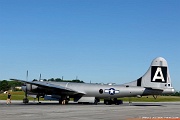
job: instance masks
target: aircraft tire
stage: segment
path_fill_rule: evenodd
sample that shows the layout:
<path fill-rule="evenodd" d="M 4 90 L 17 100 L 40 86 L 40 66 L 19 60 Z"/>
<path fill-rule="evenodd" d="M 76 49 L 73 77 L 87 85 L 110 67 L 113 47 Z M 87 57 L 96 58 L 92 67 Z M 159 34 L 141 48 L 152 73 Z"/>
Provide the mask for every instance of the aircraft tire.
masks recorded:
<path fill-rule="evenodd" d="M 60 98 L 59 100 L 59 104 L 62 104 L 62 100 Z"/>
<path fill-rule="evenodd" d="M 99 101 L 100 103 L 100 99 L 96 98 L 95 97 L 94 104 L 97 105 L 98 103 Z"/>
<path fill-rule="evenodd" d="M 104 100 L 104 104 L 108 105 L 108 100 Z"/>
<path fill-rule="evenodd" d="M 65 104 L 68 104 L 69 102 L 70 101 L 66 100 Z"/>
<path fill-rule="evenodd" d="M 29 99 L 25 98 L 23 99 L 23 103 L 26 103 L 24 104 L 29 103 Z"/>
<path fill-rule="evenodd" d="M 112 101 L 110 100 L 106 100 L 105 99 L 104 104 L 109 105 L 113 104 L 112 103 Z"/>
<path fill-rule="evenodd" d="M 108 105 L 109 105 L 109 101 L 106 101 L 105 104 Z"/>
<path fill-rule="evenodd" d="M 96 99 L 94 102 L 94 105 L 97 105 L 98 103 Z"/>
<path fill-rule="evenodd" d="M 119 105 L 119 103 L 120 102 L 116 101 L 115 105 Z"/>
<path fill-rule="evenodd" d="M 116 102 L 116 106 L 117 105 L 123 104 L 123 100 L 117 100 Z"/>

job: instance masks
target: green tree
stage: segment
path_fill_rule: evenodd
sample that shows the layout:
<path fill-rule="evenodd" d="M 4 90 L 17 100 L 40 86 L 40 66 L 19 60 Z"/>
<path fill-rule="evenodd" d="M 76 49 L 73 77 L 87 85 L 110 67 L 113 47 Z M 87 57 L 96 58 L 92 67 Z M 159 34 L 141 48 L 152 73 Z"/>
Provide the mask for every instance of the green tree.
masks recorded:
<path fill-rule="evenodd" d="M 174 92 L 176 93 L 172 94 L 172 96 L 180 96 L 180 92 Z"/>
<path fill-rule="evenodd" d="M 9 90 L 11 86 L 8 84 L 8 81 L 4 80 L 0 82 L 0 91 L 5 91 Z"/>
<path fill-rule="evenodd" d="M 55 80 L 56 82 L 60 82 L 63 81 L 59 78 L 56 78 Z"/>
<path fill-rule="evenodd" d="M 49 81 L 55 81 L 55 79 L 53 78 L 49 79 L 47 80 Z"/>
<path fill-rule="evenodd" d="M 10 86 L 13 87 L 22 86 L 22 83 L 17 81 L 7 81 Z"/>
<path fill-rule="evenodd" d="M 77 80 L 72 80 L 72 82 L 81 83 L 85 83 L 83 81 Z"/>

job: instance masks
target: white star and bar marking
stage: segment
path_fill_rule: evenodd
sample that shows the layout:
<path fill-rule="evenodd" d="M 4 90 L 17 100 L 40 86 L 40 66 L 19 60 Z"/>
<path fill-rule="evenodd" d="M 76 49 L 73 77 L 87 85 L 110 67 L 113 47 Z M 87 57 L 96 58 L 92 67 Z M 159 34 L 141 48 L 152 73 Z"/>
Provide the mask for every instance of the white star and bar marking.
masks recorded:
<path fill-rule="evenodd" d="M 114 88 L 109 88 L 111 89 L 104 89 L 106 90 L 103 92 L 108 93 L 111 95 L 115 95 L 113 94 L 119 93 L 119 90 L 115 90 Z"/>

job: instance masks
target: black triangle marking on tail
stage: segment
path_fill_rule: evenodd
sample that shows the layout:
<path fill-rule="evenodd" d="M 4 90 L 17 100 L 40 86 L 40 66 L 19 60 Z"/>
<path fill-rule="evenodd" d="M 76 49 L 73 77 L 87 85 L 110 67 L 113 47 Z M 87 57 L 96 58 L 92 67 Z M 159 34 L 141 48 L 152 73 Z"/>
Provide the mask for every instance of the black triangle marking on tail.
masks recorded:
<path fill-rule="evenodd" d="M 137 82 L 137 86 L 141 86 L 142 78 L 142 77 L 138 79 Z"/>
<path fill-rule="evenodd" d="M 167 81 L 167 67 L 156 66 L 152 66 L 151 69 L 151 82 L 157 82 L 166 83 Z"/>

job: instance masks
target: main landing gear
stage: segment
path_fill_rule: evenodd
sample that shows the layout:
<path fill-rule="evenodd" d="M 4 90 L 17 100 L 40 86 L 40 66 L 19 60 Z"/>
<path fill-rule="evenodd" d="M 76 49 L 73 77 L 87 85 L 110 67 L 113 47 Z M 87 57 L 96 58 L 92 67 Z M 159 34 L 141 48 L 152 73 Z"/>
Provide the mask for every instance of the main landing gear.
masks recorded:
<path fill-rule="evenodd" d="M 29 99 L 27 97 L 27 88 L 26 86 L 25 96 L 23 100 L 24 105 L 25 104 L 29 103 Z"/>
<path fill-rule="evenodd" d="M 123 104 L 123 101 L 121 100 L 119 100 L 116 98 L 112 99 L 104 99 L 104 104 L 108 105 L 115 104 L 116 105 Z"/>
<path fill-rule="evenodd" d="M 27 104 L 28 102 L 29 104 L 29 99 L 28 98 L 24 98 L 23 101 L 23 103 Z"/>
<path fill-rule="evenodd" d="M 68 103 L 70 99 L 69 100 L 69 96 L 62 96 L 59 100 L 59 104 L 66 105 L 64 104 L 68 104 Z"/>

